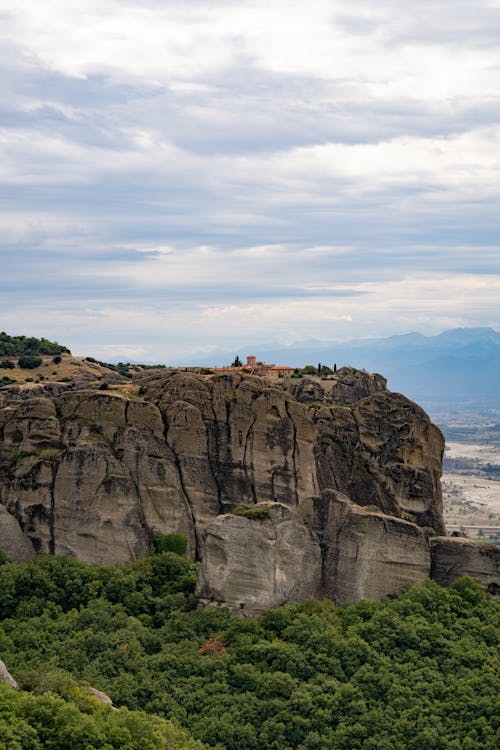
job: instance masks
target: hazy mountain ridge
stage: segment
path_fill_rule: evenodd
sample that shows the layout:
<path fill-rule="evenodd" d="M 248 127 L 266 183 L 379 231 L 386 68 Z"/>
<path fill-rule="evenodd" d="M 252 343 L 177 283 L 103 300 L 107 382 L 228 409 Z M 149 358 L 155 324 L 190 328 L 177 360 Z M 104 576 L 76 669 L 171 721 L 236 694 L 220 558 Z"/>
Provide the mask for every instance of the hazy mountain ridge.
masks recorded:
<path fill-rule="evenodd" d="M 450 329 L 434 336 L 428 336 L 415 332 L 383 338 L 363 339 L 344 342 L 334 342 L 306 341 L 285 347 L 269 344 L 255 347 L 253 353 L 263 360 L 300 367 L 320 361 L 324 364 L 350 365 L 370 371 L 382 372 L 387 378 L 390 389 L 400 391 L 428 408 L 438 408 L 451 405 L 455 408 L 463 407 L 500 408 L 500 391 L 497 386 L 500 379 L 500 333 L 491 327 Z M 230 363 L 236 352 L 214 351 L 208 355 L 200 354 L 184 364 L 207 366 Z M 242 349 L 238 353 L 242 358 L 247 352 Z"/>

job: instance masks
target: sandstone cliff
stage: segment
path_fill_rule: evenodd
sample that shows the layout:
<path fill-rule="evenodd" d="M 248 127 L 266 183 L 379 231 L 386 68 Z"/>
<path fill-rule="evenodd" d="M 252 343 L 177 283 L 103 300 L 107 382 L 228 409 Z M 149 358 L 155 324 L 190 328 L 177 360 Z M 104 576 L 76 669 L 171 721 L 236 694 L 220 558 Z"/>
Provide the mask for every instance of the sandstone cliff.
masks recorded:
<path fill-rule="evenodd" d="M 198 591 L 207 600 L 222 600 L 237 608 L 257 611 L 289 599 L 318 595 L 342 602 L 397 592 L 404 583 L 422 580 L 431 572 L 431 547 L 424 526 L 444 534 L 440 484 L 443 436 L 419 407 L 402 396 L 386 391 L 384 379 L 345 367 L 328 380 L 271 381 L 235 373 L 215 376 L 154 370 L 138 373 L 132 381 L 101 384 L 42 385 L 34 392 L 11 387 L 0 394 L 0 546 L 11 559 L 27 559 L 36 551 L 65 554 L 96 563 L 132 561 L 150 550 L 153 531 L 182 533 L 188 538 L 188 554 L 201 561 Z M 257 514 L 242 515 L 241 507 L 261 509 Z M 483 583 L 492 584 L 490 569 Z M 435 560 L 433 570 L 443 569 Z"/>

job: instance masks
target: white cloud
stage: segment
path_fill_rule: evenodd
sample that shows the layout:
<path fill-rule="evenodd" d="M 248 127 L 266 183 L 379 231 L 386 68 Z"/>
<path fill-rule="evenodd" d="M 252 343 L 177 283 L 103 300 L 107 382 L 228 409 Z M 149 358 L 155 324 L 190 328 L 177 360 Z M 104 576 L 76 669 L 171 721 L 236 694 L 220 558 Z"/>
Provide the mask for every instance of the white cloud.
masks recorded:
<path fill-rule="evenodd" d="M 84 268 L 80 272 L 83 277 L 106 278 L 125 282 L 135 288 L 174 290 L 178 288 L 196 290 L 196 296 L 203 300 L 213 286 L 230 290 L 231 284 L 241 290 L 245 286 L 248 291 L 245 296 L 257 296 L 286 294 L 287 290 L 313 291 L 314 281 L 325 281 L 325 274 L 331 275 L 337 263 L 353 252 L 352 248 L 329 246 L 260 245 L 238 248 L 231 250 L 213 246 L 199 246 L 191 248 L 160 247 L 151 249 L 139 248 L 140 259 L 132 257 L 129 262 L 101 264 Z M 332 283 L 329 291 L 343 293 L 343 287 L 339 283 L 337 291 Z"/>
<path fill-rule="evenodd" d="M 122 361 L 131 361 L 135 362 L 143 360 L 149 353 L 146 347 L 134 344 L 106 343 L 94 344 L 92 350 L 93 357 L 100 358 L 104 361 L 114 361 L 117 359 L 122 359 Z M 76 356 L 87 356 L 89 352 L 83 349 L 72 353 Z"/>
<path fill-rule="evenodd" d="M 361 282 L 353 290 L 364 295 L 338 298 L 327 293 L 318 298 L 276 299 L 261 301 L 236 300 L 226 304 L 211 301 L 188 303 L 164 298 L 155 302 L 142 300 L 140 310 L 135 297 L 113 304 L 103 304 L 95 299 L 77 310 L 69 298 L 64 305 L 47 302 L 41 305 L 26 301 L 22 312 L 5 311 L 2 325 L 14 333 L 30 331 L 35 335 L 52 335 L 70 345 L 75 351 L 108 359 L 113 358 L 171 362 L 180 361 L 202 347 L 208 352 L 217 346 L 237 347 L 249 342 L 276 340 L 289 343 L 300 340 L 314 338 L 326 340 L 385 335 L 422 329 L 429 333 L 436 333 L 448 327 L 478 324 L 500 325 L 497 301 L 500 294 L 500 280 L 485 276 L 444 273 L 438 276 L 422 274 L 397 280 Z M 82 342 L 75 346 L 73 340 Z"/>
<path fill-rule="evenodd" d="M 403 136 L 374 143 L 349 144 L 329 143 L 300 147 L 264 155 L 244 156 L 190 154 L 163 140 L 158 134 L 129 131 L 123 148 L 102 147 L 74 142 L 56 135 L 33 134 L 28 130 L 0 130 L 0 179 L 5 183 L 51 184 L 86 183 L 101 177 L 119 179 L 120 174 L 136 176 L 137 185 L 145 174 L 148 180 L 182 182 L 191 188 L 236 204 L 257 207 L 260 202 L 259 218 L 265 217 L 267 207 L 295 203 L 320 205 L 348 201 L 355 205 L 362 196 L 378 195 L 400 188 L 414 190 L 414 207 L 429 194 L 433 202 L 437 190 L 452 195 L 458 200 L 469 197 L 490 199 L 498 195 L 500 188 L 500 124 L 438 138 Z M 218 221 L 228 224 L 252 221 L 256 213 L 217 212 Z"/>
<path fill-rule="evenodd" d="M 498 47 L 483 44 L 490 36 L 493 4 L 479 0 L 474 5 L 453 1 L 420 4 L 410 10 L 399 2 L 360 2 L 348 8 L 343 0 L 312 0 L 308 4 L 281 0 L 232 3 L 128 2 L 87 0 L 78 3 L 71 0 L 20 0 L 4 13 L 5 37 L 21 49 L 27 61 L 70 76 L 110 75 L 121 80 L 132 78 L 151 83 L 164 83 L 196 90 L 207 85 L 207 80 L 241 63 L 275 74 L 317 78 L 337 82 L 340 101 L 355 95 L 390 101 L 396 97 L 456 105 L 455 100 L 499 99 Z"/>
<path fill-rule="evenodd" d="M 225 158 L 221 164 L 227 175 L 236 172 L 238 181 L 246 185 L 260 183 L 267 192 L 266 200 L 275 203 L 294 201 L 302 202 L 313 201 L 317 204 L 335 202 L 347 198 L 355 204 L 357 195 L 404 188 L 416 189 L 419 194 L 433 193 L 438 189 L 455 194 L 457 198 L 472 193 L 475 199 L 497 195 L 500 190 L 500 125 L 445 137 L 429 138 L 402 136 L 386 141 L 359 144 L 329 143 L 297 148 L 264 157 L 255 156 L 251 161 L 245 157 Z M 420 201 L 416 195 L 415 206 Z"/>
<path fill-rule="evenodd" d="M 22 49 L 25 59 L 54 71 L 78 78 L 99 74 L 125 78 L 129 76 L 144 79 L 148 82 L 189 80 L 190 76 L 203 75 L 208 71 L 215 72 L 231 62 L 237 43 L 218 29 L 218 13 L 195 3 L 191 9 L 180 3 L 130 3 L 113 0 L 104 3 L 93 0 L 78 2 L 71 0 L 18 0 L 15 7 L 4 13 L 9 38 Z"/>
<path fill-rule="evenodd" d="M 0 179 L 3 201 L 0 215 L 4 324 L 59 338 L 64 324 L 73 340 L 110 347 L 144 347 L 144 358 L 154 359 L 154 344 L 183 350 L 216 346 L 219 339 L 317 336 L 374 334 L 419 327 L 431 332 L 451 324 L 491 322 L 497 315 L 499 255 L 497 246 L 500 181 L 500 52 L 496 38 L 498 1 L 426 0 L 410 7 L 397 0 L 362 0 L 349 6 L 343 0 L 208 2 L 201 0 L 108 0 L 20 0 L 0 8 L 1 32 Z M 53 302 L 48 306 L 43 278 L 49 279 Z"/>

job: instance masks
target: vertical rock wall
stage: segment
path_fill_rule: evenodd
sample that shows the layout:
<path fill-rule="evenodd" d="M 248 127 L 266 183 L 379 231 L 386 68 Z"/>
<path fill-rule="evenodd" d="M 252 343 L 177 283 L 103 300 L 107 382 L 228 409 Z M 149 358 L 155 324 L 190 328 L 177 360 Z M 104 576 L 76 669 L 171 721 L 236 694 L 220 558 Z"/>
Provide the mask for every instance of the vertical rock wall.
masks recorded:
<path fill-rule="evenodd" d="M 90 387 L 23 399 L 0 394 L 0 544 L 11 558 L 27 559 L 36 551 L 69 555 L 94 563 L 133 561 L 150 549 L 153 531 L 183 533 L 188 539 L 188 554 L 201 562 L 199 587 L 204 596 L 256 610 L 291 599 L 316 594 L 341 602 L 396 592 L 403 583 L 422 580 L 430 571 L 430 547 L 422 525 L 443 533 L 440 475 L 444 438 L 424 412 L 401 395 L 387 392 L 382 378 L 345 368 L 330 381 L 302 381 L 292 386 L 235 373 L 216 377 L 161 371 L 144 372 L 130 390 L 102 390 Z M 257 519 L 231 513 L 240 506 L 249 508 L 270 503 L 267 519 Z M 444 580 L 443 553 L 434 548 L 434 569 L 439 580 Z"/>

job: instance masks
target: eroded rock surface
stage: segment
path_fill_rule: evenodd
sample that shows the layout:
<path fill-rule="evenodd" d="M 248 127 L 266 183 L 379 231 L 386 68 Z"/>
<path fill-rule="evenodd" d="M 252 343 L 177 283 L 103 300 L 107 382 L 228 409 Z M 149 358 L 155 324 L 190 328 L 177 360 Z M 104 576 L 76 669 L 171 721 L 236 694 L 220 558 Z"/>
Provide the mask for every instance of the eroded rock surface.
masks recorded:
<path fill-rule="evenodd" d="M 113 702 L 111 698 L 105 693 L 91 686 L 83 687 L 89 695 L 96 699 L 96 701 L 102 704 L 113 707 Z"/>
<path fill-rule="evenodd" d="M 469 576 L 478 582 L 491 593 L 500 594 L 500 550 L 491 544 L 474 542 L 466 539 L 453 537 L 436 537 L 431 539 L 432 566 L 431 575 L 440 585 L 446 586 L 451 584 L 457 578 L 463 576 Z"/>
<path fill-rule="evenodd" d="M 430 568 L 428 539 L 420 527 L 430 527 L 439 534 L 444 532 L 440 484 L 444 437 L 419 407 L 401 395 L 388 392 L 382 377 L 343 367 L 331 380 L 272 381 L 236 373 L 213 376 L 157 370 L 145 371 L 126 384 L 78 383 L 71 389 L 23 393 L 0 390 L 0 546 L 12 559 L 26 559 L 36 550 L 73 556 L 94 563 L 129 562 L 149 551 L 154 531 L 183 533 L 188 539 L 188 553 L 210 571 L 200 583 L 208 598 L 225 598 L 259 609 L 284 600 L 313 593 L 343 601 L 395 592 L 402 583 L 420 580 Z M 231 514 L 237 505 L 251 507 L 261 503 L 278 504 L 263 523 Z M 249 547 L 236 543 L 248 533 L 264 555 L 260 571 Z M 288 548 L 276 540 L 293 527 L 296 543 Z M 282 589 L 273 573 L 276 569 L 285 570 Z M 319 569 L 313 547 L 319 542 L 321 554 Z M 219 565 L 217 556 L 228 560 L 224 576 Z"/>
<path fill-rule="evenodd" d="M 203 533 L 202 559 L 197 592 L 200 597 L 225 603 L 233 609 L 254 613 L 280 604 L 289 600 L 301 600 L 316 594 L 321 576 L 321 553 L 318 539 L 306 526 L 300 516 L 282 504 L 264 503 L 251 507 L 267 511 L 267 517 L 261 518 L 227 514 L 219 516 L 206 526 Z"/>
<path fill-rule="evenodd" d="M 35 551 L 29 538 L 23 532 L 16 518 L 8 512 L 6 508 L 0 505 L 0 548 L 9 560 L 15 562 L 24 562 L 28 561 L 34 557 Z"/>
<path fill-rule="evenodd" d="M 386 380 L 381 375 L 368 373 L 349 367 L 344 367 L 326 378 L 306 377 L 296 380 L 287 388 L 297 401 L 303 403 L 326 402 L 341 405 L 352 404 L 364 398 L 386 390 Z"/>
<path fill-rule="evenodd" d="M 440 479 L 444 442 L 442 434 L 420 407 L 399 394 L 384 392 L 369 396 L 350 406 L 322 406 L 314 412 L 314 420 L 319 434 L 315 452 L 320 490 L 335 489 L 346 494 L 358 504 L 375 506 L 388 514 L 404 518 L 419 525 L 432 527 L 437 533 L 444 533 Z"/>
<path fill-rule="evenodd" d="M 314 498 L 308 507 L 302 510 L 309 528 L 315 531 L 319 539 L 322 552 L 322 573 L 316 596 L 330 599 L 340 604 L 361 599 L 375 599 L 390 594 L 397 594 L 405 583 L 419 584 L 429 576 L 431 559 L 428 537 L 417 525 L 376 510 L 369 510 L 354 503 L 343 493 L 329 490 Z"/>
<path fill-rule="evenodd" d="M 0 682 L 8 685 L 15 690 L 19 691 L 20 689 L 18 683 L 14 679 L 8 670 L 4 662 L 0 658 Z"/>

